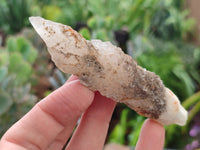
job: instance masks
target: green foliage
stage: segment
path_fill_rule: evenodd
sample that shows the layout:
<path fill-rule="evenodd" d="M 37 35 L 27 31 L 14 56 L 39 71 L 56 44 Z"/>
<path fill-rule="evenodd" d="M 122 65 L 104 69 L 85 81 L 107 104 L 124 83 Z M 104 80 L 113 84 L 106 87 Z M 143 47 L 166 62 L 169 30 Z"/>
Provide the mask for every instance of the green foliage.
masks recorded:
<path fill-rule="evenodd" d="M 156 7 L 156 11 L 152 18 L 150 30 L 154 32 L 151 33 L 157 37 L 169 40 L 180 38 L 182 39 L 186 39 L 188 33 L 193 31 L 193 28 L 195 23 L 194 19 L 188 17 L 189 13 L 187 9 L 181 10 L 181 8 L 177 8 L 177 4 L 175 1 L 169 0 L 161 0 Z"/>
<path fill-rule="evenodd" d="M 129 144 L 127 145 L 134 146 L 135 146 L 138 140 L 142 126 L 144 122 L 144 117 L 142 116 L 137 115 L 135 119 L 134 120 L 132 119 L 129 124 L 130 128 L 131 126 L 131 131 L 128 136 L 128 138 Z"/>
<path fill-rule="evenodd" d="M 54 21 L 56 21 L 73 26 L 78 22 L 86 22 L 86 21 L 89 16 L 89 12 L 87 9 L 87 0 L 80 0 L 82 1 L 76 0 L 62 0 L 58 1 L 52 0 L 51 1 L 43 2 L 39 2 L 40 6 L 42 10 L 42 16 L 46 18 L 50 18 Z"/>
<path fill-rule="evenodd" d="M 0 49 L 0 66 L 6 65 L 6 67 L 9 63 L 9 55 L 4 49 Z"/>
<path fill-rule="evenodd" d="M 10 75 L 7 72 L 6 77 L 4 77 L 0 82 L 0 138 L 6 130 L 14 123 L 24 115 L 27 111 L 31 109 L 31 107 L 35 104 L 36 100 L 36 97 L 30 93 L 31 88 L 30 83 L 20 85 L 14 75 Z"/>
<path fill-rule="evenodd" d="M 199 71 L 200 63 L 200 48 L 195 46 L 191 44 L 187 44 L 179 43 L 178 46 L 179 44 L 178 48 L 179 46 L 179 51 L 183 59 L 185 66 L 185 67 L 188 71 L 188 72 L 196 84 L 199 85 L 200 83 L 200 69 Z"/>
<path fill-rule="evenodd" d="M 28 42 L 25 38 L 17 36 L 19 37 L 9 37 L 7 40 L 5 49 L 0 49 L 0 136 L 15 122 L 19 119 L 32 107 L 36 100 L 36 98 L 31 92 L 31 83 L 30 83 L 33 70 L 32 66 L 37 56 L 37 51 L 33 47 L 30 42 Z"/>
<path fill-rule="evenodd" d="M 5 93 L 1 92 L 3 93 L 0 95 L 0 115 L 1 115 L 7 111 L 10 107 L 12 105 L 12 101 L 10 97 L 7 93 Z"/>
<path fill-rule="evenodd" d="M 87 23 L 88 27 L 92 29 L 91 38 L 94 39 L 99 39 L 103 41 L 107 41 L 109 40 L 113 41 L 114 39 L 113 40 L 113 35 L 111 34 L 113 34 L 111 29 L 113 29 L 113 24 L 114 20 L 110 16 L 106 16 L 104 19 L 104 17 L 96 16 L 92 16 L 92 17 L 88 19 Z"/>
<path fill-rule="evenodd" d="M 139 37 L 135 40 L 135 44 L 137 48 L 138 52 L 136 50 L 135 55 L 136 60 L 137 58 L 138 64 L 160 76 L 166 86 L 176 93 L 181 100 L 182 100 L 193 94 L 195 89 L 194 86 L 193 82 L 191 78 L 187 72 L 183 62 L 182 58 L 178 52 L 177 47 L 176 45 L 170 42 L 163 42 L 159 40 L 152 38 L 143 37 Z M 139 53 L 141 53 L 141 49 L 143 49 L 142 54 Z"/>
<path fill-rule="evenodd" d="M 10 54 L 10 62 L 8 68 L 10 73 L 16 74 L 15 73 L 17 72 L 16 78 L 19 82 L 23 82 L 23 83 L 27 81 L 31 75 L 32 71 L 31 65 L 25 61 L 24 61 L 22 56 L 18 53 L 14 53 Z"/>
<path fill-rule="evenodd" d="M 62 13 L 61 9 L 57 6 L 51 5 L 47 5 L 43 7 L 42 11 L 43 17 L 49 20 L 55 21 L 59 21 L 59 19 Z"/>
<path fill-rule="evenodd" d="M 188 110 L 190 109 L 188 117 L 186 126 L 184 127 L 184 131 L 186 131 L 188 126 L 190 125 L 195 116 L 199 113 L 200 109 L 200 91 L 196 93 L 191 96 L 185 100 L 182 104 L 184 108 Z"/>
<path fill-rule="evenodd" d="M 28 17 L 32 14 L 30 13 L 31 9 L 32 1 L 30 0 L 0 0 L 0 27 L 7 33 L 12 33 L 19 32 L 21 29 L 29 24 L 28 19 Z"/>
<path fill-rule="evenodd" d="M 118 30 L 124 27 L 127 27 L 133 37 L 137 33 L 151 34 L 159 38 L 170 40 L 179 38 L 186 39 L 188 32 L 192 32 L 195 23 L 194 19 L 188 17 L 189 14 L 187 9 L 182 10 L 179 6 L 182 5 L 171 0 L 151 0 L 147 1 L 139 0 L 129 0 L 125 1 L 115 0 L 108 1 L 104 0 L 100 1 L 92 0 L 88 0 L 88 2 L 85 6 L 85 11 L 90 11 L 88 12 L 92 14 L 87 23 L 89 27 L 94 30 L 91 32 L 95 32 L 101 29 L 106 29 L 107 33 L 113 30 Z M 109 34 L 106 36 L 110 38 Z M 104 8 L 104 11 L 101 9 Z"/>
<path fill-rule="evenodd" d="M 195 21 L 190 17 L 188 17 L 189 11 L 183 6 L 184 0 L 177 1 L 169 0 L 128 0 L 124 1 L 118 0 L 58 0 L 0 0 L 0 28 L 4 30 L 7 34 L 17 33 L 24 27 L 29 26 L 28 16 L 33 15 L 41 15 L 47 19 L 67 24 L 73 27 L 79 22 L 87 23 L 89 29 L 83 28 L 79 31 L 86 39 L 100 39 L 104 41 L 108 40 L 112 42 L 115 42 L 113 31 L 119 30 L 124 28 L 129 32 L 130 40 L 133 44 L 133 57 L 137 59 L 138 63 L 149 70 L 154 72 L 160 76 L 166 86 L 173 90 L 178 96 L 182 100 L 193 94 L 200 84 L 200 48 L 186 42 L 188 35 L 193 34 L 193 29 Z M 37 56 L 37 52 L 29 41 L 22 37 L 8 37 L 5 48 L 0 48 L 0 132 L 1 134 L 12 124 L 18 119 L 32 106 L 35 101 L 35 97 L 31 94 L 30 83 L 31 77 L 34 71 L 33 66 Z M 131 112 L 128 108 L 122 111 L 120 122 L 113 130 L 108 141 L 116 142 L 122 144 L 127 144 L 134 146 L 138 138 L 139 134 L 144 118 L 134 114 L 130 116 Z M 49 66 L 47 60 L 49 60 L 47 53 L 43 51 L 44 47 L 40 39 L 32 34 L 32 32 L 27 32 L 27 36 L 37 47 L 40 53 L 40 58 L 35 66 L 40 75 L 47 75 L 50 71 L 46 73 Z M 183 147 L 185 140 L 177 140 L 186 135 L 180 127 L 173 125 L 166 128 L 167 132 L 166 141 L 166 146 Z M 49 80 L 55 89 L 65 82 L 65 76 L 57 70 L 54 70 Z M 199 110 L 199 103 L 195 99 L 186 99 L 184 105 L 187 105 L 187 108 L 192 108 L 190 116 L 190 122 Z"/>
<path fill-rule="evenodd" d="M 8 111 L 12 104 L 13 103 L 11 97 L 5 92 L 1 91 L 0 98 L 0 115 L 1 115 Z"/>
<path fill-rule="evenodd" d="M 132 112 L 129 108 L 126 108 L 122 110 L 120 118 L 120 121 L 115 127 L 111 133 L 109 137 L 109 142 L 113 143 L 124 144 L 128 144 L 130 146 L 135 146 L 139 137 L 140 132 L 142 125 L 144 121 L 144 117 L 142 116 L 140 116 Z M 135 119 L 132 119 L 134 115 Z"/>
<path fill-rule="evenodd" d="M 20 37 L 15 38 L 17 37 L 9 37 L 7 40 L 7 50 L 10 52 L 19 52 L 22 56 L 24 60 L 31 64 L 33 64 L 33 63 L 35 60 L 37 56 L 37 52 L 28 40 L 27 40 L 23 37 L 22 37 L 18 36 Z"/>
<path fill-rule="evenodd" d="M 98 24 L 98 20 L 96 16 L 95 18 L 94 16 L 90 18 L 89 18 L 87 22 L 87 25 L 92 29 L 93 29 L 97 28 Z"/>
<path fill-rule="evenodd" d="M 16 78 L 18 82 L 26 83 L 25 82 L 30 78 L 32 71 L 32 65 L 35 60 L 37 56 L 37 52 L 33 47 L 29 41 L 22 37 L 9 37 L 7 40 L 6 44 L 6 48 L 3 52 L 3 49 L 0 54 L 1 54 L 0 57 L 5 58 L 0 61 L 0 64 L 5 65 L 9 68 L 8 69 L 9 73 L 12 73 L 16 75 Z"/>
<path fill-rule="evenodd" d="M 86 22 L 86 21 L 90 15 L 88 10 L 87 8 L 88 0 L 71 0 L 67 1 L 63 0 L 63 3 L 60 4 L 60 6 L 62 9 L 63 14 L 62 17 L 62 22 L 73 26 L 78 22 Z"/>
<path fill-rule="evenodd" d="M 86 28 L 81 28 L 79 32 L 86 40 L 90 40 L 91 38 L 90 31 Z"/>
<path fill-rule="evenodd" d="M 200 100 L 200 92 L 198 92 L 194 94 L 190 97 L 185 100 L 182 104 L 185 109 L 189 109 L 191 107 Z"/>
<path fill-rule="evenodd" d="M 31 75 L 32 71 L 32 65 L 34 62 L 37 56 L 37 51 L 32 47 L 31 43 L 22 37 L 9 37 L 7 40 L 7 44 L 5 52 L 3 52 L 5 56 L 7 52 L 7 54 L 9 62 L 8 63 L 8 69 L 9 73 L 14 74 L 15 74 L 17 81 L 23 83 L 27 82 Z"/>
<path fill-rule="evenodd" d="M 130 7 L 127 11 L 126 16 L 127 14 L 127 17 L 124 23 L 129 26 L 130 31 L 137 33 L 140 32 L 144 32 L 144 33 L 149 31 L 150 27 L 151 20 L 154 14 L 155 14 L 156 8 L 158 4 L 159 0 L 154 0 L 146 1 L 138 0 L 136 1 L 132 1 L 133 4 L 128 7 Z M 138 17 L 139 16 L 141 17 Z"/>
<path fill-rule="evenodd" d="M 110 133 L 109 142 L 113 143 L 112 142 L 116 143 L 123 144 L 125 143 L 125 139 L 128 122 L 128 118 L 127 117 L 129 109 L 128 111 L 128 109 L 124 109 L 121 114 L 120 118 L 120 122 L 116 125 L 111 134 Z"/>
<path fill-rule="evenodd" d="M 179 149 L 181 148 L 182 149 L 184 145 L 183 143 L 186 143 L 186 139 L 188 138 L 183 138 L 181 137 L 186 137 L 186 134 L 183 133 L 181 129 L 184 128 L 177 125 L 173 124 L 174 125 L 167 126 L 165 127 L 166 133 L 165 145 L 166 147 L 175 148 L 179 148 Z"/>
<path fill-rule="evenodd" d="M 0 83 L 6 76 L 8 71 L 6 67 L 1 67 L 0 70 Z"/>

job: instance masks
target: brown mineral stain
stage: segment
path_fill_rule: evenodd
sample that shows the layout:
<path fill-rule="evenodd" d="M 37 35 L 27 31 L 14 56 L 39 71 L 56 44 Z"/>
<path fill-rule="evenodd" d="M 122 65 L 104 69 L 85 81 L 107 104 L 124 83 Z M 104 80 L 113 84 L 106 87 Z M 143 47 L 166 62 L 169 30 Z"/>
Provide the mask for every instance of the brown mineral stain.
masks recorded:
<path fill-rule="evenodd" d="M 55 34 L 55 32 L 53 28 L 49 26 L 46 26 L 45 29 L 49 34 L 48 36 L 53 36 L 51 35 Z"/>
<path fill-rule="evenodd" d="M 115 70 L 113 70 L 113 74 L 116 74 L 118 72 Z"/>
<path fill-rule="evenodd" d="M 142 112 L 138 112 L 139 115 L 144 116 L 145 116 Z"/>
<path fill-rule="evenodd" d="M 105 69 L 103 67 L 99 62 L 96 57 L 97 56 L 85 55 L 83 58 L 84 61 L 88 67 L 93 67 L 95 72 L 97 72 L 98 73 L 103 71 Z"/>
<path fill-rule="evenodd" d="M 178 101 L 176 101 L 174 102 L 175 106 L 175 111 L 178 111 L 179 109 Z"/>
<path fill-rule="evenodd" d="M 175 111 L 179 112 L 177 111 L 179 111 L 179 106 L 177 104 L 176 107 Z"/>
<path fill-rule="evenodd" d="M 82 36 L 79 34 L 71 28 L 66 28 L 68 29 L 63 29 L 63 32 L 70 32 L 73 37 L 75 38 L 76 44 L 79 42 L 78 36 Z"/>
<path fill-rule="evenodd" d="M 122 97 L 121 101 L 126 101 L 130 100 L 131 102 L 132 98 L 129 98 L 125 95 L 123 95 L 123 99 Z"/>

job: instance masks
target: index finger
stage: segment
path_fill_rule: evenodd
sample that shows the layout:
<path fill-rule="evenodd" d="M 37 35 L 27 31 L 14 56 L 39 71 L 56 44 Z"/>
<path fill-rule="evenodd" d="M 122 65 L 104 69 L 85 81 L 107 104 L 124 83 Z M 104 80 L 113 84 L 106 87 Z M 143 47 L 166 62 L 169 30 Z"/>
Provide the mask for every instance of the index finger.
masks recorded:
<path fill-rule="evenodd" d="M 163 126 L 153 120 L 149 119 L 147 119 L 144 123 L 141 131 L 139 139 L 136 146 L 136 150 L 162 150 L 164 146 L 165 132 L 165 130 Z"/>
<path fill-rule="evenodd" d="M 32 110 L 13 126 L 12 126 L 2 138 L 0 144 L 0 149 L 4 149 L 8 150 L 12 149 L 19 150 L 29 149 L 33 150 L 46 149 L 48 146 L 63 129 L 68 126 L 74 125 L 79 117 L 89 106 L 93 102 L 94 93 L 79 83 L 78 79 L 67 83 L 44 99 L 37 104 Z"/>

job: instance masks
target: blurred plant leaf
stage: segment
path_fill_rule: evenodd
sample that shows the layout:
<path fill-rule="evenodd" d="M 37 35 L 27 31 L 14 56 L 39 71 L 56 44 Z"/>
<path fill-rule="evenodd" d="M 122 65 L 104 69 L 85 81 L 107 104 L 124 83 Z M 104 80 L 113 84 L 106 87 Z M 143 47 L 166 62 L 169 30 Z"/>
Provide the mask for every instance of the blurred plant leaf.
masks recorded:
<path fill-rule="evenodd" d="M 18 37 L 16 40 L 16 45 L 17 43 L 16 47 L 17 45 L 16 50 L 17 50 L 22 54 L 24 59 L 31 64 L 34 62 L 37 56 L 37 52 L 33 47 L 29 41 L 22 37 Z"/>
<path fill-rule="evenodd" d="M 149 42 L 144 41 L 142 37 L 140 42 L 139 43 L 136 39 L 136 46 L 141 45 L 142 45 L 143 52 L 141 54 L 140 50 L 138 55 L 136 50 L 135 54 L 134 52 L 137 62 L 138 60 L 138 64 L 151 71 L 157 73 L 163 81 L 165 85 L 173 91 L 177 94 L 180 99 L 184 99 L 193 94 L 195 89 L 194 86 L 193 82 L 191 78 L 184 67 L 184 64 L 178 50 L 176 45 L 169 42 L 164 42 L 157 40 L 153 38 L 147 38 L 145 39 Z M 147 45 L 146 43 L 151 43 Z M 147 46 L 150 45 L 152 46 Z"/>
<path fill-rule="evenodd" d="M 2 79 L 3 81 L 6 76 L 8 72 L 8 71 L 7 67 L 3 66 L 1 67 L 0 65 L 0 81 L 1 83 Z"/>
<path fill-rule="evenodd" d="M 86 40 L 90 40 L 91 39 L 90 32 L 87 28 L 81 28 L 79 32 Z"/>
<path fill-rule="evenodd" d="M 22 56 L 18 53 L 17 52 L 10 54 L 10 62 L 8 68 L 9 72 L 15 74 L 16 74 L 16 77 L 17 81 L 21 82 L 23 83 L 29 79 L 32 71 L 31 66 L 31 65 L 24 61 Z M 16 73 L 17 71 L 17 74 Z"/>
<path fill-rule="evenodd" d="M 28 40 L 27 40 L 23 37 L 17 36 L 19 37 L 12 37 L 12 36 L 8 38 L 6 44 L 7 50 L 10 52 L 19 52 L 23 57 L 22 59 L 26 60 L 28 63 L 32 64 L 35 60 L 37 56 L 37 52 Z"/>
<path fill-rule="evenodd" d="M 87 22 L 87 25 L 92 29 L 96 29 L 98 25 L 98 21 L 96 16 L 95 18 L 94 16 L 90 18 L 89 18 Z"/>
<path fill-rule="evenodd" d="M 99 1 L 95 0 L 88 0 L 88 9 L 94 14 L 98 14 L 100 16 L 105 16 L 105 11 L 102 11 L 102 7 L 105 3 L 107 1 L 103 0 Z"/>
<path fill-rule="evenodd" d="M 7 39 L 6 43 L 7 49 L 9 52 L 13 52 L 16 51 L 17 47 L 16 41 L 14 37 L 11 37 Z"/>
<path fill-rule="evenodd" d="M 45 5 L 42 10 L 43 17 L 46 19 L 54 21 L 59 21 L 56 19 L 60 19 L 58 18 L 60 17 L 62 13 L 61 9 L 57 6 L 53 5 Z"/>
<path fill-rule="evenodd" d="M 3 66 L 7 66 L 9 63 L 9 55 L 6 50 L 2 49 L 0 49 L 0 67 Z"/>
<path fill-rule="evenodd" d="M 128 120 L 127 116 L 129 111 L 128 109 L 124 109 L 121 114 L 120 119 L 120 123 L 116 125 L 112 132 L 111 133 L 109 138 L 109 142 L 119 143 L 120 144 L 124 144 L 125 140 L 126 132 L 128 123 L 126 122 L 128 122 L 127 118 Z"/>
<path fill-rule="evenodd" d="M 185 100 L 184 101 L 182 104 L 185 109 L 187 109 L 187 110 L 197 102 L 200 100 L 200 91 L 196 93 L 191 96 Z"/>
<path fill-rule="evenodd" d="M 8 93 L 4 92 L 5 91 L 0 91 L 0 115 L 1 115 L 7 111 L 8 111 L 12 104 L 12 100 Z"/>
<path fill-rule="evenodd" d="M 133 121 L 132 119 L 132 123 L 130 120 L 129 126 L 132 127 L 131 133 L 128 135 L 129 145 L 132 146 L 136 146 L 136 144 L 138 140 L 142 126 L 144 122 L 144 117 L 142 116 L 137 115 L 137 116 Z"/>
<path fill-rule="evenodd" d="M 2 0 L 2 1 L 0 4 L 0 17 L 3 23 L 3 24 L 0 23 L 1 28 L 7 33 L 15 33 L 20 31 L 21 29 L 29 24 L 28 19 L 29 16 L 31 16 L 30 12 L 31 8 L 32 2 L 31 0 Z"/>
<path fill-rule="evenodd" d="M 183 82 L 181 83 L 185 86 L 182 86 L 186 89 L 185 90 L 183 89 L 181 90 L 188 92 L 184 95 L 186 95 L 186 97 L 191 96 L 194 92 L 195 88 L 193 83 L 187 72 L 181 67 L 183 66 L 176 66 L 176 67 L 172 69 L 174 70 L 172 70 L 175 75 L 181 80 L 178 81 Z"/>

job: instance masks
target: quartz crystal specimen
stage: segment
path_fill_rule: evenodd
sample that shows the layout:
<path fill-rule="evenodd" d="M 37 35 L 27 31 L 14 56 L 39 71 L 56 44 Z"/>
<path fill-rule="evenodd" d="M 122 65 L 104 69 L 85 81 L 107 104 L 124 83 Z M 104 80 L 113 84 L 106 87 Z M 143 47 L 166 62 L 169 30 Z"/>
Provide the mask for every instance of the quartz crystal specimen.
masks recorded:
<path fill-rule="evenodd" d="M 148 117 L 155 120 L 164 125 L 174 124 L 183 125 L 186 123 L 187 117 L 187 112 L 181 105 L 175 94 L 163 85 L 162 81 L 156 74 L 145 69 L 137 65 L 137 63 L 129 56 L 123 53 L 123 52 L 120 48 L 113 45 L 109 42 L 103 42 L 99 40 L 95 40 L 87 41 L 78 33 L 68 26 L 50 21 L 39 17 L 30 17 L 30 22 L 46 44 L 53 61 L 55 62 L 56 66 L 64 72 L 76 75 L 85 86 L 94 91 L 99 91 L 101 94 L 118 102 L 124 103 L 141 115 Z"/>

